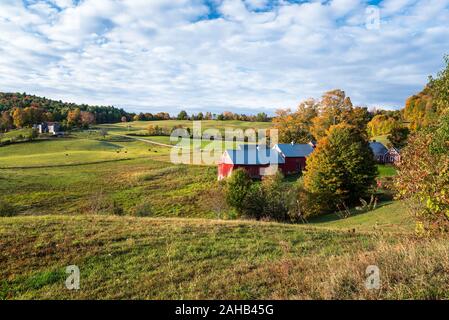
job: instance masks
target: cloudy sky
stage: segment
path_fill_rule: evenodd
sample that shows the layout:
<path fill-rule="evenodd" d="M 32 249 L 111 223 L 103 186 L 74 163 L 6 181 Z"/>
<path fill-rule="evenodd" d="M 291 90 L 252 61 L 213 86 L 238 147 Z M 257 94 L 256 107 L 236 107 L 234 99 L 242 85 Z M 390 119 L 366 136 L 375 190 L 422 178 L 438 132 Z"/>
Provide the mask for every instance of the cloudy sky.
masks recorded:
<path fill-rule="evenodd" d="M 427 77 L 443 67 L 443 54 L 449 53 L 449 0 L 329 0 L 325 1 L 273 0 L 0 0 L 0 91 L 26 92 L 72 102 L 120 106 L 130 111 L 168 111 L 172 113 L 185 109 L 191 112 L 200 110 L 246 112 L 271 111 L 280 107 L 295 107 L 302 99 L 319 96 L 326 90 L 341 88 L 352 98 L 355 104 L 388 108 L 402 107 L 406 98 L 420 90 L 427 81 Z M 376 7 L 379 11 L 380 24 L 377 19 Z"/>

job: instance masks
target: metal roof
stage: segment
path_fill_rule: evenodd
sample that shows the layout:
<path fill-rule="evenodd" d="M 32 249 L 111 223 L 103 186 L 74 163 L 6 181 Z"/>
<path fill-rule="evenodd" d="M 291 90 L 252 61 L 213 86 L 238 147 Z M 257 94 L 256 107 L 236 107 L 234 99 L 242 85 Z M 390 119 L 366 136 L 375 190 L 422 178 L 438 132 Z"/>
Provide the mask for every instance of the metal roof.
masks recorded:
<path fill-rule="evenodd" d="M 275 145 L 275 147 L 278 151 L 282 153 L 284 157 L 306 157 L 310 155 L 314 150 L 314 148 L 309 144 L 293 144 L 289 143 L 291 144 L 279 144 Z"/>
<path fill-rule="evenodd" d="M 267 148 L 255 149 L 257 148 L 245 148 L 238 150 L 226 150 L 226 154 L 227 153 L 232 164 L 239 165 L 259 165 L 282 164 L 286 162 L 281 155 L 275 150 Z"/>
<path fill-rule="evenodd" d="M 369 145 L 373 152 L 375 156 L 381 156 L 385 155 L 388 151 L 388 150 L 383 144 L 379 142 L 373 141 L 374 142 L 370 142 Z"/>

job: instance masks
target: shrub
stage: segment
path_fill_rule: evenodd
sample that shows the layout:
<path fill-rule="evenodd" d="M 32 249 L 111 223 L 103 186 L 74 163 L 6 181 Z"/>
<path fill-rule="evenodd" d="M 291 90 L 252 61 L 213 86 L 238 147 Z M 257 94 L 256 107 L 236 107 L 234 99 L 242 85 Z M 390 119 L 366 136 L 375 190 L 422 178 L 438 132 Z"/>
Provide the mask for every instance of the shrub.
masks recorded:
<path fill-rule="evenodd" d="M 200 203 L 204 211 L 211 210 L 214 214 L 214 216 L 218 219 L 226 218 L 226 215 L 229 211 L 229 207 L 226 201 L 225 191 L 226 181 L 220 181 L 220 182 L 211 186 L 202 196 Z"/>
<path fill-rule="evenodd" d="M 147 217 L 152 215 L 153 213 L 151 204 L 148 202 L 144 202 L 137 206 L 136 206 L 134 210 L 134 214 L 139 217 Z"/>
<path fill-rule="evenodd" d="M 16 211 L 14 207 L 5 201 L 0 200 L 0 216 L 3 217 L 10 217 L 16 215 Z"/>
<path fill-rule="evenodd" d="M 320 215 L 321 213 L 330 211 L 335 208 L 329 200 L 331 195 L 323 192 L 321 193 L 314 193 L 310 192 L 304 188 L 303 181 L 299 180 L 299 184 L 294 191 L 293 198 L 290 202 L 291 204 L 289 210 L 289 218 L 294 222 L 307 222 L 307 219 Z"/>
<path fill-rule="evenodd" d="M 114 200 L 112 204 L 112 212 L 114 215 L 118 215 L 121 216 L 125 213 L 123 208 L 118 202 Z"/>
<path fill-rule="evenodd" d="M 263 179 L 262 184 L 262 188 L 265 199 L 265 204 L 263 214 L 267 218 L 279 221 L 284 221 L 288 219 L 288 214 L 289 210 L 288 205 L 288 188 L 282 183 L 283 179 L 283 175 L 279 172 L 274 175 L 268 176 Z"/>
<path fill-rule="evenodd" d="M 255 183 L 250 186 L 243 203 L 242 208 L 243 213 L 246 217 L 255 219 L 260 220 L 264 215 L 264 210 L 266 206 L 266 197 L 263 189 L 260 183 Z"/>
<path fill-rule="evenodd" d="M 235 208 L 238 213 L 242 214 L 244 210 L 244 203 L 246 196 L 250 189 L 252 182 L 250 177 L 247 172 L 243 169 L 237 169 L 232 173 L 231 177 L 227 180 L 226 189 L 226 200 L 229 206 Z"/>
<path fill-rule="evenodd" d="M 244 197 L 238 199 L 239 201 L 239 212 L 245 216 L 245 217 L 257 219 L 257 220 L 264 219 L 280 221 L 285 221 L 289 219 L 289 190 L 283 183 L 283 175 L 279 172 L 274 175 L 265 177 L 261 182 L 251 183 L 248 188 L 245 188 Z"/>

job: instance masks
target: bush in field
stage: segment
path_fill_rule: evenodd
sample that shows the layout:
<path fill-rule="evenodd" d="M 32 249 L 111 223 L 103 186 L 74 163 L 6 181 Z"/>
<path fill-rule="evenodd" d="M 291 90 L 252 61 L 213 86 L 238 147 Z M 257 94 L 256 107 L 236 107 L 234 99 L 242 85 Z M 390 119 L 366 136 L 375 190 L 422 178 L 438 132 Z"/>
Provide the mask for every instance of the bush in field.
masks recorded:
<path fill-rule="evenodd" d="M 250 186 L 242 205 L 242 212 L 246 217 L 255 219 L 259 220 L 263 218 L 266 201 L 265 193 L 260 183 L 255 183 Z"/>
<path fill-rule="evenodd" d="M 244 169 L 237 169 L 232 173 L 231 177 L 227 180 L 226 189 L 226 200 L 229 205 L 235 209 L 238 213 L 242 214 L 244 210 L 244 202 L 252 184 L 252 180 L 248 174 Z"/>
<path fill-rule="evenodd" d="M 201 205 L 204 211 L 208 211 L 211 210 L 214 214 L 217 219 L 228 218 L 230 217 L 225 214 L 229 212 L 229 207 L 226 201 L 225 195 L 226 191 L 225 192 L 226 183 L 225 181 L 221 181 L 215 185 L 213 185 L 205 192 L 201 201 Z"/>
<path fill-rule="evenodd" d="M 279 171 L 275 175 L 271 175 L 264 178 L 262 182 L 262 188 L 265 198 L 265 203 L 263 213 L 264 217 L 274 220 L 280 221 L 284 221 L 288 220 L 288 214 L 289 210 L 288 205 L 288 197 L 289 191 L 287 187 L 283 184 L 283 176 Z"/>
<path fill-rule="evenodd" d="M 134 213 L 136 216 L 141 217 L 147 217 L 152 215 L 152 208 L 151 204 L 147 202 L 143 202 L 135 208 Z"/>
<path fill-rule="evenodd" d="M 123 208 L 118 202 L 114 200 L 112 203 L 111 210 L 112 208 L 112 213 L 115 215 L 121 216 L 125 214 L 125 212 Z"/>
<path fill-rule="evenodd" d="M 312 214 L 324 213 L 331 210 L 338 209 L 338 207 L 359 203 L 359 199 L 365 197 L 368 193 L 369 189 L 375 184 L 375 178 L 377 174 L 377 169 L 372 152 L 366 140 L 357 128 L 344 123 L 330 127 L 326 136 L 320 140 L 317 147 L 307 161 L 307 169 L 304 174 L 304 187 L 306 192 L 312 194 L 315 199 L 315 203 L 313 206 Z"/>
<path fill-rule="evenodd" d="M 239 173 L 235 181 L 228 181 L 228 191 L 229 189 L 229 183 L 234 186 L 234 182 L 239 183 L 241 182 L 245 187 L 241 189 L 238 187 L 236 191 L 238 207 L 229 203 L 233 207 L 241 214 L 249 218 L 253 218 L 258 220 L 265 219 L 280 221 L 285 221 L 289 219 L 288 212 L 289 212 L 288 203 L 289 205 L 288 197 L 289 193 L 287 188 L 283 183 L 283 177 L 281 173 L 265 177 L 262 182 L 253 182 L 249 179 L 249 185 L 247 178 L 249 178 L 246 173 Z"/>
<path fill-rule="evenodd" d="M 14 207 L 5 201 L 0 200 L 0 217 L 8 217 L 16 215 L 16 211 Z"/>
<path fill-rule="evenodd" d="M 333 211 L 335 208 L 333 203 L 327 200 L 332 196 L 327 193 L 313 193 L 307 190 L 304 186 L 304 181 L 301 177 L 289 193 L 289 211 L 288 213 L 290 221 L 295 222 L 307 222 L 308 219 L 318 215 L 324 212 Z"/>
<path fill-rule="evenodd" d="M 395 180 L 395 185 L 398 191 L 398 197 L 408 199 L 413 213 L 417 219 L 417 231 L 427 233 L 437 231 L 449 231 L 449 120 L 449 115 L 445 115 L 438 126 L 419 131 L 410 137 L 408 145 L 402 150 L 402 159 L 398 169 L 398 174 Z"/>

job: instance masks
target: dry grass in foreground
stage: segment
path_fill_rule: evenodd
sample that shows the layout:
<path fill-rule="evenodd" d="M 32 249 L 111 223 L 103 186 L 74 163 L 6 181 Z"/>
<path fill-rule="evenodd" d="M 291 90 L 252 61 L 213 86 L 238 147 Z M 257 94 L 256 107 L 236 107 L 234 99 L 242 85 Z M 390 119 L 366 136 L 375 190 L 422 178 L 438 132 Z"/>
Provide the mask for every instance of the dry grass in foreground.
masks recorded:
<path fill-rule="evenodd" d="M 401 299 L 409 298 L 424 299 L 449 298 L 449 250 L 446 239 L 420 241 L 407 234 L 356 233 L 282 224 L 239 221 L 217 221 L 194 219 L 162 219 L 96 216 L 42 216 L 0 218 L 0 298 L 9 299 L 198 299 Z M 81 270 L 81 289 L 75 293 L 64 288 L 65 266 L 77 264 Z M 365 271 L 367 266 L 375 264 L 381 269 L 381 290 L 371 291 L 365 289 Z"/>

